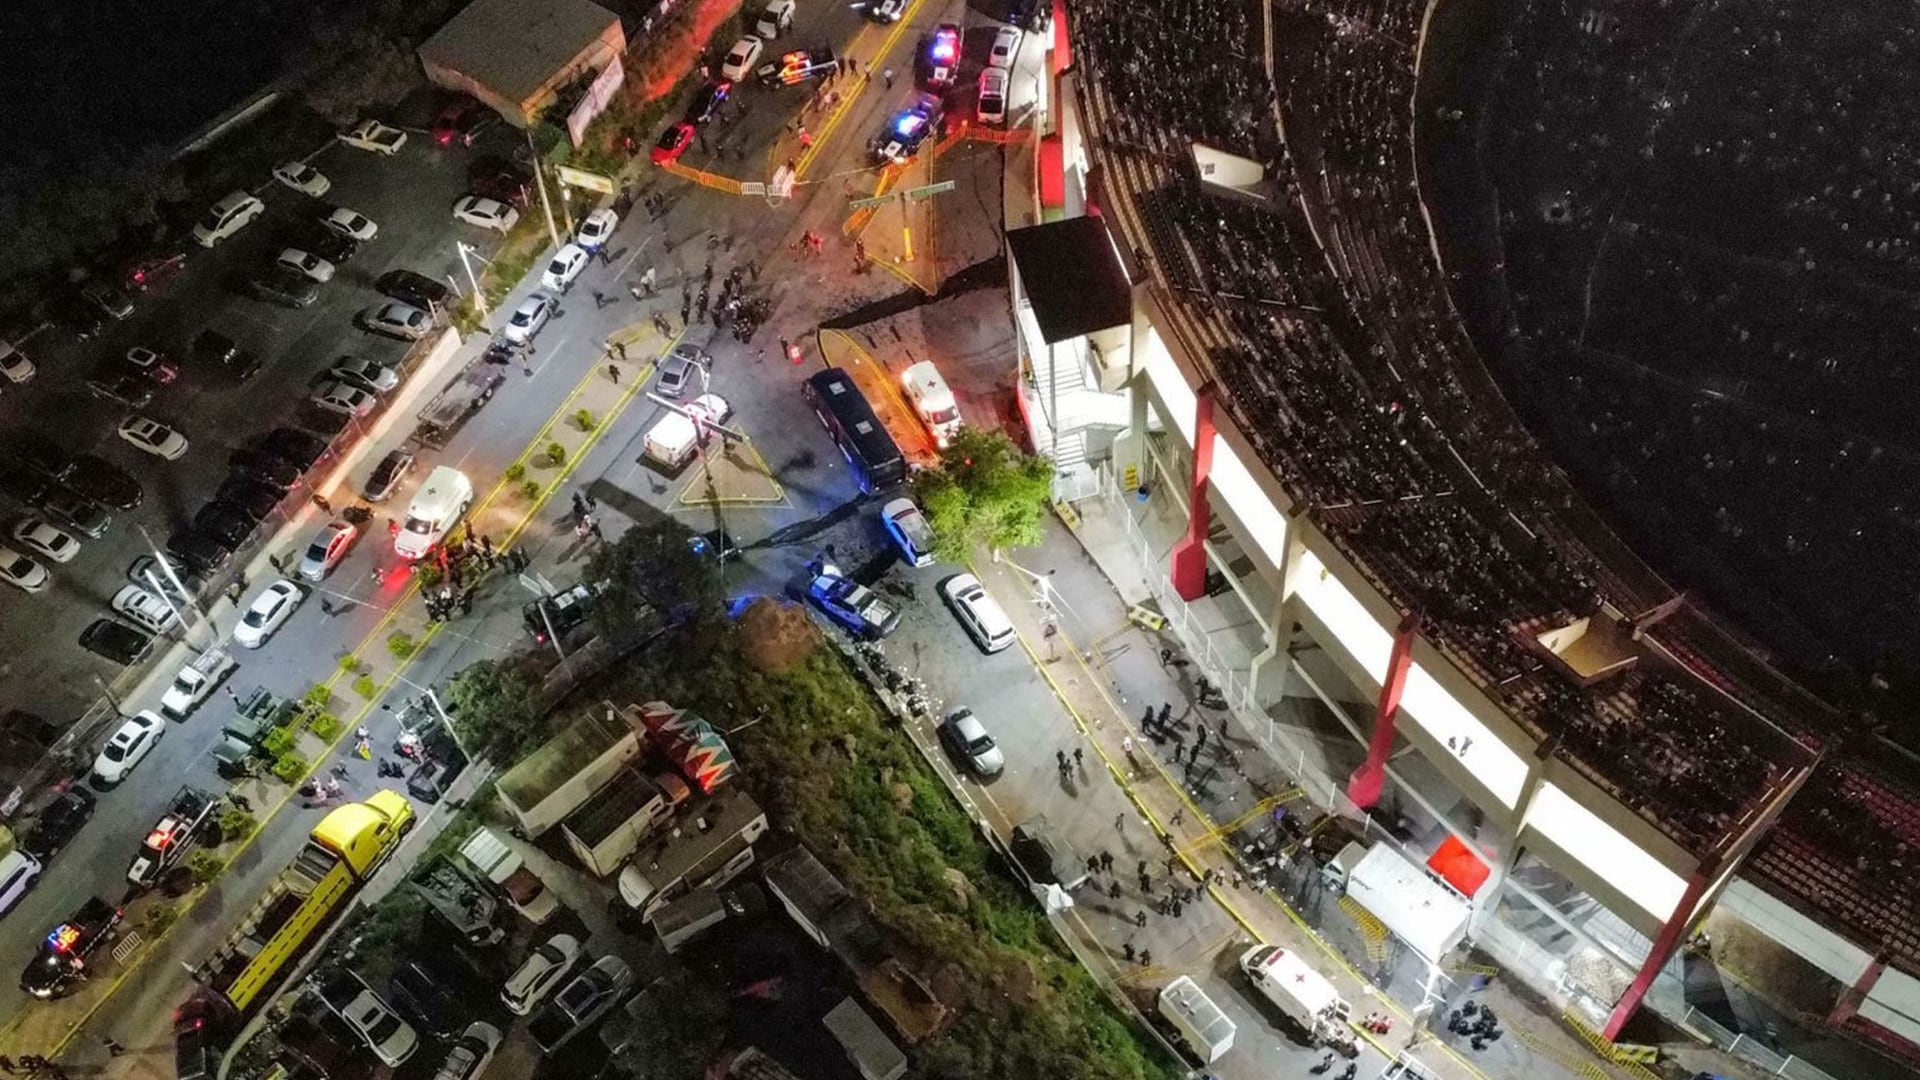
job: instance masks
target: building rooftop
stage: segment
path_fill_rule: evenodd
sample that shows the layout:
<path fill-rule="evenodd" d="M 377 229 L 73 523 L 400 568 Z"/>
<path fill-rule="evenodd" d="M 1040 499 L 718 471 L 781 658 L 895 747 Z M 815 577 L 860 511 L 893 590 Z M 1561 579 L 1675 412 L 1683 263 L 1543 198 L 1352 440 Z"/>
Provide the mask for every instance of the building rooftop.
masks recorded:
<path fill-rule="evenodd" d="M 524 101 L 538 92 L 556 72 L 570 64 L 611 25 L 619 22 L 618 16 L 590 0 L 540 0 L 539 4 L 518 0 L 474 0 L 418 49 L 423 62 L 459 72 L 514 102 Z"/>
<path fill-rule="evenodd" d="M 1131 287 L 1102 217 L 1076 217 L 1007 232 L 1007 242 L 1023 288 L 1045 341 L 1051 344 L 1129 323 L 1132 316 Z"/>

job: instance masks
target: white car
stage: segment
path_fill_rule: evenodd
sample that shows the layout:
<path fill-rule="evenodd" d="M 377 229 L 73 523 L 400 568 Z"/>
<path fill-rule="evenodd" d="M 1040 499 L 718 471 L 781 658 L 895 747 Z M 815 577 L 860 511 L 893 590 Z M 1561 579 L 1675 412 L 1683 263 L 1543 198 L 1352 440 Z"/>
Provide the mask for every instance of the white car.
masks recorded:
<path fill-rule="evenodd" d="M 213 206 L 202 221 L 193 227 L 192 236 L 199 245 L 208 248 L 235 234 L 264 212 L 265 206 L 259 199 L 243 191 L 234 191 Z"/>
<path fill-rule="evenodd" d="M 112 609 L 142 629 L 157 634 L 166 632 L 179 619 L 175 610 L 161 597 L 138 585 L 128 584 L 117 592 L 111 602 Z"/>
<path fill-rule="evenodd" d="M 889 536 L 907 564 L 920 569 L 935 562 L 932 552 L 933 530 L 919 507 L 909 498 L 902 497 L 886 502 L 881 511 L 883 524 Z"/>
<path fill-rule="evenodd" d="M 433 323 L 431 316 L 417 308 L 399 302 L 392 302 L 362 310 L 357 317 L 357 323 L 365 331 L 405 341 L 415 341 L 421 339 L 431 330 Z"/>
<path fill-rule="evenodd" d="M 51 575 L 47 569 L 33 559 L 5 546 L 0 544 L 0 579 L 28 593 L 37 593 L 45 590 L 50 583 Z"/>
<path fill-rule="evenodd" d="M 400 377 L 396 370 L 373 361 L 361 360 L 351 357 L 341 357 L 328 372 L 335 379 L 378 394 L 390 392 L 399 385 Z"/>
<path fill-rule="evenodd" d="M 17 522 L 11 531 L 12 538 L 29 552 L 55 563 L 68 563 L 80 550 L 80 542 L 63 529 L 35 515 L 28 515 Z"/>
<path fill-rule="evenodd" d="M 1010 80 L 1009 72 L 1006 68 L 988 67 L 981 72 L 978 83 L 977 114 L 980 121 L 985 124 L 1002 124 L 1006 121 L 1008 91 Z"/>
<path fill-rule="evenodd" d="M 378 397 L 371 392 L 345 382 L 329 378 L 321 382 L 314 390 L 310 398 L 313 404 L 322 409 L 359 419 L 368 416 L 378 404 Z"/>
<path fill-rule="evenodd" d="M 1009 26 L 1003 26 L 997 30 L 989 55 L 989 66 L 1010 69 L 1013 64 L 1023 37 L 1021 29 Z"/>
<path fill-rule="evenodd" d="M 617 227 L 619 220 L 618 215 L 610 208 L 601 208 L 593 211 L 583 218 L 576 232 L 575 244 L 589 251 L 596 251 L 605 246 Z"/>
<path fill-rule="evenodd" d="M 43 869 L 43 864 L 34 856 L 24 851 L 15 850 L 0 858 L 0 917 L 11 912 L 36 883 Z"/>
<path fill-rule="evenodd" d="M 295 248 L 288 248 L 281 251 L 276 260 L 277 265 L 316 283 L 326 283 L 332 279 L 336 271 L 335 265 L 331 262 L 311 253 Z"/>
<path fill-rule="evenodd" d="M 985 653 L 995 653 L 1012 645 L 1017 639 L 1012 623 L 995 599 L 987 593 L 979 580 L 972 573 L 961 573 L 941 583 L 939 589 L 942 597 L 970 637 Z"/>
<path fill-rule="evenodd" d="M 273 176 L 280 183 L 288 188 L 315 198 L 323 196 L 330 190 L 331 182 L 327 177 L 305 162 L 289 161 L 273 168 Z"/>
<path fill-rule="evenodd" d="M 407 133 L 372 120 L 368 120 L 347 131 L 338 133 L 336 137 L 341 142 L 359 149 L 384 155 L 396 154 L 407 140 Z"/>
<path fill-rule="evenodd" d="M 299 576 L 308 581 L 319 583 L 349 554 L 359 534 L 358 526 L 343 520 L 335 520 L 326 524 L 312 536 L 298 569 Z"/>
<path fill-rule="evenodd" d="M 519 220 L 519 212 L 507 204 L 483 197 L 468 195 L 457 200 L 453 207 L 453 214 L 459 221 L 482 228 L 490 229 L 504 233 L 510 231 Z"/>
<path fill-rule="evenodd" d="M 555 304 L 553 300 L 543 294 L 533 294 L 520 304 L 511 315 L 503 331 L 504 337 L 510 342 L 523 345 L 531 342 L 551 318 Z"/>
<path fill-rule="evenodd" d="M 753 69 L 764 49 L 764 42 L 756 36 L 748 35 L 739 39 L 729 52 L 721 68 L 721 73 L 724 78 L 738 82 L 743 81 Z"/>
<path fill-rule="evenodd" d="M 145 452 L 169 461 L 176 460 L 185 454 L 189 447 L 189 440 L 175 429 L 146 417 L 135 415 L 127 418 L 118 428 L 118 434 L 122 439 Z"/>
<path fill-rule="evenodd" d="M 548 288 L 564 294 L 586 267 L 590 257 L 585 249 L 576 244 L 570 243 L 561 248 L 543 273 L 542 282 Z"/>
<path fill-rule="evenodd" d="M 416 1032 L 370 989 L 363 988 L 347 1005 L 337 1010 L 338 1016 L 354 1030 L 382 1063 L 394 1067 L 401 1065 L 417 1050 L 419 1041 Z"/>
<path fill-rule="evenodd" d="M 356 211 L 340 206 L 320 220 L 325 227 L 337 235 L 359 242 L 365 242 L 374 239 L 378 232 L 378 225 L 370 219 Z"/>
<path fill-rule="evenodd" d="M 0 341 L 0 374 L 13 383 L 23 383 L 35 376 L 36 368 L 28 358 L 11 344 Z"/>
<path fill-rule="evenodd" d="M 435 1075 L 434 1080 L 475 1080 L 485 1071 L 503 1037 L 502 1032 L 496 1027 L 483 1021 L 475 1021 L 454 1041 L 442 1066 Z"/>
<path fill-rule="evenodd" d="M 558 983 L 579 958 L 582 948 L 580 941 L 571 935 L 562 933 L 555 935 L 531 952 L 502 988 L 501 999 L 512 1014 L 519 1016 L 529 1015 Z"/>
<path fill-rule="evenodd" d="M 95 787 L 109 787 L 120 783 L 152 750 L 165 734 L 166 722 L 155 712 L 142 710 L 120 726 L 97 755 L 92 768 L 92 779 Z"/>
<path fill-rule="evenodd" d="M 275 579 L 259 592 L 247 606 L 233 636 L 234 643 L 246 648 L 259 648 L 285 623 L 304 599 L 304 594 L 298 586 L 284 579 Z"/>

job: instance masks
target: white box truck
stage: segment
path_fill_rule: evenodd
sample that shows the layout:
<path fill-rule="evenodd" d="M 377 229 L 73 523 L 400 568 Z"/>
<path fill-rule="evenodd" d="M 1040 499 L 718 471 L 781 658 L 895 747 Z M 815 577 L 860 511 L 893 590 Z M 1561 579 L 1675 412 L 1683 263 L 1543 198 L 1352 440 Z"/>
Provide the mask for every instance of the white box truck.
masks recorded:
<path fill-rule="evenodd" d="M 1351 1009 L 1331 983 L 1306 963 L 1299 953 L 1276 945 L 1260 945 L 1248 949 L 1240 956 L 1239 965 L 1254 986 L 1314 1043 L 1345 1042 L 1349 1037 L 1346 1025 Z"/>
<path fill-rule="evenodd" d="M 471 505 L 474 495 L 472 486 L 465 474 L 449 466 L 438 466 L 429 475 L 410 505 L 394 541 L 396 553 L 407 560 L 417 560 L 442 541 Z"/>
<path fill-rule="evenodd" d="M 1237 1027 L 1189 976 L 1181 976 L 1167 985 L 1158 995 L 1158 1012 L 1177 1032 L 1203 1063 L 1211 1064 L 1227 1053 L 1233 1045 Z"/>
<path fill-rule="evenodd" d="M 743 790 L 725 789 L 704 802 L 684 807 L 673 826 L 644 844 L 618 874 L 617 888 L 621 901 L 642 919 L 650 919 L 662 906 L 697 887 L 719 888 L 730 882 L 754 863 L 753 843 L 765 833 L 769 823 L 763 811 Z"/>

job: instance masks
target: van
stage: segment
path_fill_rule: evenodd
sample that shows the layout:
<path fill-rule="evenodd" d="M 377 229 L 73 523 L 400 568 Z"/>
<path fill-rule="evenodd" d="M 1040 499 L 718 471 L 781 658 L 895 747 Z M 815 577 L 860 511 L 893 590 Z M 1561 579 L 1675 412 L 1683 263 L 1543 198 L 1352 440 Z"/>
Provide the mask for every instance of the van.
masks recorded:
<path fill-rule="evenodd" d="M 1015 631 L 1009 618 L 974 575 L 963 572 L 941 583 L 939 592 L 966 632 L 984 652 L 991 654 L 1009 647 L 1016 639 Z"/>
<path fill-rule="evenodd" d="M 903 391 L 940 449 L 946 449 L 963 423 L 954 396 L 931 360 L 915 363 L 902 373 Z"/>
<path fill-rule="evenodd" d="M 464 514 L 473 500 L 473 488 L 465 474 L 449 466 L 438 466 L 430 474 L 410 505 L 401 527 L 395 536 L 394 546 L 397 554 L 408 560 L 418 560 L 443 539 Z"/>
<path fill-rule="evenodd" d="M 9 913 L 35 884 L 42 870 L 42 865 L 36 857 L 23 851 L 15 850 L 0 858 L 0 916 Z"/>
<path fill-rule="evenodd" d="M 643 454 L 670 474 L 685 466 L 695 455 L 699 445 L 711 437 L 711 430 L 706 424 L 723 424 L 731 417 L 731 405 L 719 395 L 706 392 L 684 407 L 685 412 L 669 410 L 647 433 L 643 442 Z M 699 414 L 702 422 L 697 424 L 693 413 Z"/>
<path fill-rule="evenodd" d="M 770 0 L 759 14 L 752 33 L 764 41 L 771 41 L 779 37 L 792 27 L 797 5 L 796 0 Z"/>

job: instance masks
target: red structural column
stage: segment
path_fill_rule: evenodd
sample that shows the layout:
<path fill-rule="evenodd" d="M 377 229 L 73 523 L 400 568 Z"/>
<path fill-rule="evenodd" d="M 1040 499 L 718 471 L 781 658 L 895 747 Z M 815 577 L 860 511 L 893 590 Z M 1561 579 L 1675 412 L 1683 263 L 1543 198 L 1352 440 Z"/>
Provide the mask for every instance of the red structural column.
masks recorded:
<path fill-rule="evenodd" d="M 1402 621 L 1396 632 L 1388 665 L 1379 696 L 1366 759 L 1350 776 L 1347 792 L 1349 799 L 1358 807 L 1366 809 L 1376 804 L 1383 790 L 1385 764 L 1392 750 L 1400 701 L 1412 660 L 1412 646 L 1418 636 L 1419 620 L 1418 615 L 1408 614 Z"/>
<path fill-rule="evenodd" d="M 1619 1000 L 1602 1033 L 1608 1041 L 1616 1040 L 1634 1015 L 1658 974 L 1668 961 L 1691 925 L 1694 911 L 1716 875 L 1718 865 L 1717 861 L 1702 864 L 1689 880 L 1681 898 L 1660 931 L 1634 980 Z"/>
<path fill-rule="evenodd" d="M 1207 559 L 1204 545 L 1211 519 L 1208 492 L 1216 430 L 1214 420 L 1215 386 L 1210 380 L 1197 390 L 1191 475 L 1189 497 L 1189 527 L 1186 535 L 1174 548 L 1171 555 L 1170 580 L 1178 596 L 1189 603 L 1195 601 L 1205 594 Z"/>
<path fill-rule="evenodd" d="M 1840 1026 L 1857 1014 L 1859 1007 L 1877 984 L 1889 962 L 1889 954 L 1884 952 L 1874 957 L 1850 989 L 1840 995 L 1828 1017 L 1828 1023 L 1833 1026 Z"/>

